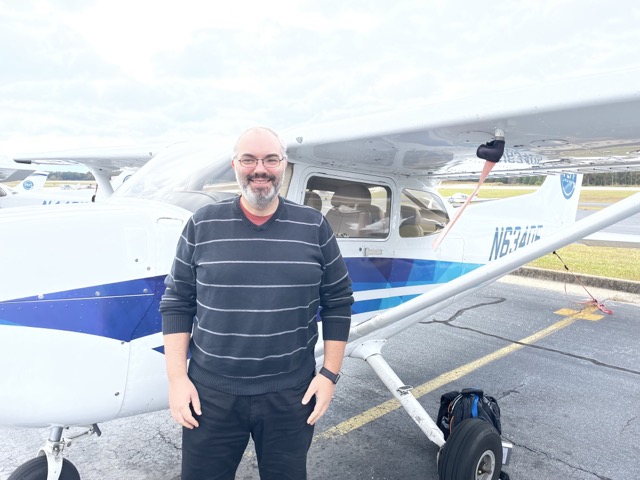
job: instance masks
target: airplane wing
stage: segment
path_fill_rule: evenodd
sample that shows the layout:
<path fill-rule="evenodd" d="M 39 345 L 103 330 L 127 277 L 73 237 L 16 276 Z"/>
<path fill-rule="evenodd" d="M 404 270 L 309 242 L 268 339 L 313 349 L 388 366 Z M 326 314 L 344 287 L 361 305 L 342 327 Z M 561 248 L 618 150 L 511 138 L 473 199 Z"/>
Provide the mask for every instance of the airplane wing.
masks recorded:
<path fill-rule="evenodd" d="M 107 196 L 114 192 L 110 182 L 110 178 L 126 169 L 135 169 L 139 168 L 149 161 L 155 154 L 166 145 L 156 144 L 147 144 L 146 145 L 119 147 L 83 149 L 35 154 L 25 154 L 14 156 L 14 161 L 20 164 L 37 165 L 85 165 L 94 176 L 102 192 Z"/>
<path fill-rule="evenodd" d="M 637 69 L 609 74 L 576 79 L 477 98 L 473 98 L 422 105 L 414 110 L 369 117 L 356 121 L 352 119 L 319 127 L 299 128 L 285 133 L 289 143 L 289 156 L 299 162 L 318 165 L 339 166 L 357 171 L 450 180 L 478 178 L 485 162 L 476 157 L 476 146 L 494 140 L 497 132 L 504 132 L 506 144 L 503 157 L 490 174 L 495 177 L 551 174 L 556 173 L 592 173 L 640 170 L 640 93 L 638 89 L 640 73 Z"/>

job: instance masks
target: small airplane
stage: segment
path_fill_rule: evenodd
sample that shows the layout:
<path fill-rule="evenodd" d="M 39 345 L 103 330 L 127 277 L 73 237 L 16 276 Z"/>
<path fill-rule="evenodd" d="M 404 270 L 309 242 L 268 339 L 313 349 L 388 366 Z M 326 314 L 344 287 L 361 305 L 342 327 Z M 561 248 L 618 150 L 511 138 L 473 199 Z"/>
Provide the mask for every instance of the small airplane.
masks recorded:
<path fill-rule="evenodd" d="M 62 190 L 54 188 L 44 188 L 44 185 L 49 175 L 49 172 L 35 171 L 15 187 L 10 187 L 0 184 L 0 208 L 18 207 L 27 206 L 77 203 L 90 203 L 95 193 L 93 189 L 89 190 Z"/>
<path fill-rule="evenodd" d="M 3 201 L 4 197 L 12 198 L 12 196 L 27 192 L 36 192 L 42 190 L 49 174 L 49 172 L 39 171 L 32 172 L 16 185 L 12 187 L 0 183 L 0 209 L 3 205 Z"/>
<path fill-rule="evenodd" d="M 383 115 L 285 131 L 289 163 L 281 196 L 322 211 L 334 230 L 354 286 L 353 320 L 346 355 L 366 361 L 427 437 L 440 447 L 437 460 L 440 479 L 452 479 L 452 464 L 468 472 L 468 478 L 497 478 L 511 448 L 483 426 L 471 450 L 461 447 L 466 442 L 454 432 L 445 443 L 443 434 L 382 356 L 385 341 L 464 296 L 537 258 L 640 211 L 640 194 L 636 194 L 574 224 L 583 172 L 640 170 L 640 97 L 637 86 L 640 71 L 627 71 L 478 98 L 455 101 Z M 228 144 L 184 143 L 168 146 L 131 176 L 109 199 L 97 204 L 54 205 L 49 208 L 18 208 L 0 211 L 0 230 L 3 236 L 0 264 L 13 275 L 0 288 L 0 364 L 9 365 L 0 377 L 0 424 L 27 427 L 50 427 L 50 436 L 37 457 L 26 462 L 8 478 L 12 480 L 27 471 L 47 480 L 80 478 L 76 467 L 62 455 L 71 439 L 62 437 L 66 426 L 86 426 L 85 434 L 100 433 L 98 423 L 166 408 L 168 403 L 159 302 L 183 226 L 198 207 L 239 194 L 230 162 Z M 440 180 L 482 179 L 488 163 L 493 176 L 548 175 L 543 185 L 532 194 L 480 203 L 467 211 L 453 208 L 437 191 Z M 315 349 L 317 364 L 322 365 L 323 347 L 321 340 Z M 15 255 L 20 250 L 40 252 L 38 256 Z"/>
<path fill-rule="evenodd" d="M 457 192 L 446 198 L 447 201 L 455 207 L 463 205 L 470 198 L 471 198 L 470 202 L 473 203 L 488 201 L 494 200 L 487 198 L 480 198 L 476 195 L 472 196 L 468 194 L 460 192 Z"/>
<path fill-rule="evenodd" d="M 24 171 L 24 165 L 77 165 L 82 162 L 92 173 L 97 182 L 97 188 L 83 189 L 42 188 L 48 176 L 48 172 L 34 171 L 16 187 L 12 188 L 7 186 L 0 185 L 0 208 L 39 205 L 50 205 L 97 202 L 107 198 L 139 168 L 152 158 L 156 150 L 161 148 L 156 145 L 146 145 L 144 146 L 110 148 L 101 150 L 91 149 L 76 150 L 43 154 L 23 155 L 14 158 L 14 162 L 17 166 L 17 170 L 10 170 L 11 178 L 16 178 L 16 172 Z"/>
<path fill-rule="evenodd" d="M 0 182 L 9 183 L 22 181 L 36 170 L 35 168 L 31 168 L 25 165 L 16 162 L 6 156 L 0 156 Z"/>
<path fill-rule="evenodd" d="M 119 185 L 134 171 L 142 166 L 152 158 L 157 151 L 161 149 L 164 145 L 154 144 L 147 144 L 134 146 L 112 147 L 97 149 L 81 149 L 46 153 L 19 155 L 13 157 L 13 161 L 23 168 L 27 165 L 83 165 L 92 173 L 104 198 L 108 198 Z M 112 182 L 113 177 L 119 178 L 117 182 Z M 128 172 L 124 177 L 120 177 L 124 172 Z"/>

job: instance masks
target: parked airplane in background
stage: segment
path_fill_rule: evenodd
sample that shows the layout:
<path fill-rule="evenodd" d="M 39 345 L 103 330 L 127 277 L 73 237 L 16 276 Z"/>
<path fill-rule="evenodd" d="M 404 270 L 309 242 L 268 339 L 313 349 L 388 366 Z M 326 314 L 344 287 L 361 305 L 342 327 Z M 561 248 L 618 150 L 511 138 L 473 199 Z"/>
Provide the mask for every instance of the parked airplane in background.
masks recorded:
<path fill-rule="evenodd" d="M 42 190 L 49 175 L 49 172 L 43 171 L 36 171 L 32 173 L 13 188 L 17 192 L 34 192 Z"/>
<path fill-rule="evenodd" d="M 48 176 L 48 172 L 37 171 L 32 173 L 21 181 L 18 185 L 12 187 L 0 183 L 0 208 L 12 206 L 22 206 L 40 204 L 35 199 L 40 197 L 36 196 L 41 192 Z"/>
<path fill-rule="evenodd" d="M 164 146 L 157 144 L 118 147 L 112 147 L 97 149 L 84 149 L 14 156 L 14 161 L 23 166 L 28 165 L 75 165 L 82 164 L 92 173 L 104 198 L 108 198 L 114 192 L 114 186 L 111 179 L 126 171 L 131 172 L 141 167 L 153 157 Z"/>
<path fill-rule="evenodd" d="M 16 187 L 10 187 L 0 184 L 0 208 L 40 205 L 49 205 L 79 203 L 89 203 L 102 200 L 108 197 L 140 167 L 150 160 L 157 150 L 155 146 L 145 146 L 141 147 L 124 147 L 101 150 L 91 149 L 76 150 L 68 152 L 58 152 L 46 154 L 25 155 L 14 158 L 17 166 L 23 169 L 25 164 L 32 165 L 72 165 L 85 164 L 92 173 L 98 184 L 98 188 L 70 188 L 66 189 L 58 187 L 41 188 L 44 184 L 48 176 L 47 172 L 37 171 L 32 173 Z"/>
<path fill-rule="evenodd" d="M 23 180 L 35 171 L 35 169 L 22 164 L 20 164 L 5 156 L 0 156 L 0 182 L 4 182 L 7 183 L 21 181 Z"/>
<path fill-rule="evenodd" d="M 458 207 L 464 204 L 470 197 L 470 195 L 462 192 L 458 192 L 446 198 L 448 202 L 454 206 L 454 207 Z M 470 202 L 473 203 L 490 201 L 494 199 L 488 198 L 480 198 L 476 195 L 472 195 Z"/>
<path fill-rule="evenodd" d="M 352 278 L 355 294 L 352 325 L 346 354 L 366 361 L 431 441 L 441 447 L 437 458 L 440 479 L 452 479 L 454 466 L 468 478 L 497 479 L 508 448 L 488 424 L 474 424 L 479 436 L 469 440 L 455 430 L 446 442 L 437 426 L 381 356 L 385 341 L 471 292 L 539 257 L 640 211 L 640 193 L 574 224 L 582 172 L 640 169 L 640 99 L 637 86 L 638 72 L 627 72 L 474 99 L 285 132 L 289 161 L 281 194 L 288 199 L 321 210 L 333 228 Z M 51 426 L 50 438 L 37 457 L 20 466 L 9 479 L 34 471 L 32 478 L 79 479 L 77 469 L 64 457 L 64 426 L 91 425 L 86 432 L 99 432 L 97 423 L 168 407 L 159 303 L 181 230 L 196 208 L 238 194 L 228 154 L 234 140 L 222 145 L 182 143 L 166 148 L 132 176 L 109 200 L 93 205 L 58 205 L 47 209 L 25 208 L 0 211 L 0 230 L 3 236 L 0 263 L 13 277 L 0 290 L 0 364 L 11 365 L 0 377 L 0 424 L 33 427 Z M 478 178 L 485 163 L 480 157 L 503 158 L 492 169 L 496 176 L 550 174 L 538 191 L 528 195 L 480 203 L 466 211 L 436 248 L 433 242 L 461 209 L 454 209 L 436 190 L 441 179 Z M 320 340 L 315 352 L 318 364 L 322 364 L 323 346 Z M 15 255 L 22 249 L 39 255 Z"/>
<path fill-rule="evenodd" d="M 10 187 L 0 184 L 0 208 L 16 207 L 40 205 L 65 204 L 74 203 L 88 203 L 92 201 L 95 194 L 95 189 L 75 189 L 63 190 L 59 188 L 44 188 L 49 172 L 36 171 L 15 187 Z"/>

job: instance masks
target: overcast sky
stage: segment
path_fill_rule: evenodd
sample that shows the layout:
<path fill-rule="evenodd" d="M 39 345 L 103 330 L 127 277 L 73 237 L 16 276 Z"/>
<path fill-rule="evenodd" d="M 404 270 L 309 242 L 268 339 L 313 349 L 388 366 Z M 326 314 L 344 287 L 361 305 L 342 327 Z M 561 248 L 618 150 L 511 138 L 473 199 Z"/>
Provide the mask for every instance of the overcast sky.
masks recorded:
<path fill-rule="evenodd" d="M 208 136 L 216 138 L 234 136 L 251 125 L 262 124 L 277 129 L 411 106 L 428 101 L 481 94 L 488 90 L 517 87 L 571 76 L 640 66 L 640 3 L 636 0 L 478 1 L 326 0 L 320 1 L 74 0 L 60 1 L 0 0 L 0 156 L 51 150 L 174 141 Z"/>

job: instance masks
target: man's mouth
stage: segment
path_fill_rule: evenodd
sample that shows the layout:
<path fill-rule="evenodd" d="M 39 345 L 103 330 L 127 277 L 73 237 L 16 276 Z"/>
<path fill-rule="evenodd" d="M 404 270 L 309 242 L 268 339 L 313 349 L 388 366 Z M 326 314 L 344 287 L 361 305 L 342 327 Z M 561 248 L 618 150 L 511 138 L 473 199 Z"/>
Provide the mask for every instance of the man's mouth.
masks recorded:
<path fill-rule="evenodd" d="M 274 179 L 271 177 L 265 177 L 259 176 L 261 177 L 249 177 L 248 180 L 252 183 L 256 185 L 266 185 L 270 182 L 273 182 Z"/>

